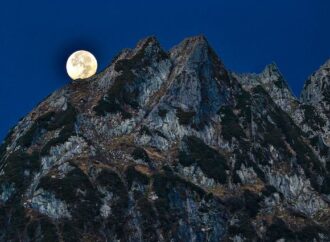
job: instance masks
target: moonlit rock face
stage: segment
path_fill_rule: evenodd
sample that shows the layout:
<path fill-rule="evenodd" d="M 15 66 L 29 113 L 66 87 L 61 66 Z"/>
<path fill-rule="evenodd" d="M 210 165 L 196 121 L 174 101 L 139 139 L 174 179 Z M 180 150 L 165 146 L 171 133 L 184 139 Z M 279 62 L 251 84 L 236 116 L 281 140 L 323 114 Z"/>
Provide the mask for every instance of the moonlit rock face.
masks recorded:
<path fill-rule="evenodd" d="M 330 173 L 328 165 L 330 134 L 330 73 L 330 65 L 321 68 L 305 86 L 307 102 L 296 100 L 276 65 L 270 65 L 260 74 L 234 74 L 228 71 L 203 35 L 186 39 L 168 52 L 162 49 L 155 37 L 149 37 L 139 42 L 135 48 L 125 50 L 102 72 L 87 79 L 80 79 L 59 89 L 39 104 L 13 128 L 0 146 L 0 194 L 0 222 L 0 241 L 36 241 L 43 237 L 59 239 L 70 237 L 72 241 L 82 241 L 83 236 L 89 241 L 147 241 L 226 241 L 230 240 L 237 241 L 330 241 L 329 225 Z M 166 226 L 171 219 L 179 221 L 172 226 Z M 325 98 L 319 101 L 317 94 Z M 75 61 L 81 57 L 72 56 Z"/>
<path fill-rule="evenodd" d="M 88 78 L 92 76 L 96 73 L 97 69 L 97 61 L 95 57 L 90 52 L 82 50 L 74 52 L 69 58 L 68 58 L 66 66 L 67 72 L 71 79 L 75 80 L 78 79 L 84 79 Z"/>

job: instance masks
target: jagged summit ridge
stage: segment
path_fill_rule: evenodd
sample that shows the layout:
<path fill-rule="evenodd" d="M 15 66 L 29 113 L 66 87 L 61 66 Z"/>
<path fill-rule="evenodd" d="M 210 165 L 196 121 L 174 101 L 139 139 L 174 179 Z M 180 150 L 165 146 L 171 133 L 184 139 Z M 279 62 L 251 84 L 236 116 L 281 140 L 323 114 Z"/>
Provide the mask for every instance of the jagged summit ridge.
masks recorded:
<path fill-rule="evenodd" d="M 169 51 L 164 51 L 154 37 L 149 37 L 139 42 L 135 48 L 123 50 L 104 71 L 85 81 L 70 83 L 44 100 L 11 131 L 0 148 L 0 241 L 38 241 L 45 238 L 49 241 L 270 241 L 329 241 L 330 177 L 329 149 L 325 141 L 329 119 L 323 111 L 308 103 L 301 102 L 293 96 L 277 67 L 271 64 L 260 74 L 237 74 L 229 72 L 203 35 L 186 39 Z"/>
<path fill-rule="evenodd" d="M 301 100 L 304 102 L 314 104 L 316 105 L 321 103 L 323 100 L 323 104 L 326 105 L 329 103 L 329 94 L 330 72 L 330 58 L 325 64 L 321 66 L 319 70 L 312 74 L 306 82 L 301 93 Z"/>
<path fill-rule="evenodd" d="M 290 89 L 289 86 L 281 73 L 278 67 L 275 63 L 271 63 L 265 67 L 263 71 L 259 74 L 252 73 L 242 74 L 238 74 L 234 73 L 233 75 L 238 79 L 244 88 L 248 91 L 257 86 L 260 85 L 268 92 L 273 99 L 276 104 L 282 108 L 285 112 L 293 113 L 297 102 L 297 100 Z"/>
<path fill-rule="evenodd" d="M 174 62 L 176 61 L 189 60 L 193 63 L 195 57 L 195 61 L 199 62 L 203 60 L 203 57 L 206 49 L 210 48 L 209 44 L 207 40 L 204 36 L 200 36 L 192 37 L 184 39 L 181 43 L 174 47 L 170 50 L 171 57 L 173 58 Z"/>

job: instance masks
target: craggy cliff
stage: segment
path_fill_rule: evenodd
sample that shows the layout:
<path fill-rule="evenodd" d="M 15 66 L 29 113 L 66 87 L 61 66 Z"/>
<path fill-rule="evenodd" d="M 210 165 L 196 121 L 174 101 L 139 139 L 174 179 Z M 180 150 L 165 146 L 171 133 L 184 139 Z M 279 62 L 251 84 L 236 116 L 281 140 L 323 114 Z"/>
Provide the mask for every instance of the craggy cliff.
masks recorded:
<path fill-rule="evenodd" d="M 75 81 L 56 91 L 44 100 L 12 129 L 0 147 L 0 241 L 221 241 L 330 241 L 330 138 L 330 66 L 328 62 L 306 81 L 300 100 L 292 94 L 285 80 L 275 64 L 268 65 L 261 74 L 240 74 L 229 72 L 203 35 L 186 39 L 168 52 L 163 50 L 155 38 L 149 37 L 139 42 L 135 48 L 123 50 L 104 71 L 89 79 Z"/>

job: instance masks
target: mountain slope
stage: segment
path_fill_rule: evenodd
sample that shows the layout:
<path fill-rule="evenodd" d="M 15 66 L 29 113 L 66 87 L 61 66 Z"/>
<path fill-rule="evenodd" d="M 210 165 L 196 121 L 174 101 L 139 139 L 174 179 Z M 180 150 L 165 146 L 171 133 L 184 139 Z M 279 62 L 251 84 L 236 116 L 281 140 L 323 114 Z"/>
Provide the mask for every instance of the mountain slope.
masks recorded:
<path fill-rule="evenodd" d="M 203 35 L 186 39 L 167 53 L 153 36 L 139 42 L 135 48 L 122 51 L 104 71 L 87 80 L 75 81 L 55 92 L 43 101 L 12 130 L 0 148 L 0 240 L 9 241 L 219 241 L 274 241 L 283 238 L 287 241 L 330 241 L 329 231 L 330 167 L 317 145 L 313 146 L 312 137 L 323 132 L 317 127 L 310 135 L 310 124 L 303 128 L 306 118 L 303 114 L 298 120 L 294 114 L 303 104 L 294 98 L 276 67 L 272 65 L 266 68 L 262 75 L 240 75 L 229 73 Z M 280 84 L 278 89 L 273 89 L 269 83 Z"/>

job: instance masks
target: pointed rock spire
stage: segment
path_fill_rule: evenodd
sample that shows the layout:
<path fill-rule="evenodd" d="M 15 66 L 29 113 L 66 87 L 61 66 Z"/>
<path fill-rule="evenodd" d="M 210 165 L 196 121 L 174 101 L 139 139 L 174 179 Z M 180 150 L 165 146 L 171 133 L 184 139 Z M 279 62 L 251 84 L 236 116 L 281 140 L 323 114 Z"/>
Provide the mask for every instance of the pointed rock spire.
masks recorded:
<path fill-rule="evenodd" d="M 220 106 L 232 102 L 233 97 L 233 93 L 238 83 L 230 83 L 228 72 L 215 53 L 204 36 L 203 35 L 187 38 L 180 43 L 170 51 L 170 56 L 173 63 L 173 67 L 167 87 L 166 93 L 162 99 L 164 105 L 179 108 L 186 112 L 195 113 L 194 118 L 197 123 L 206 118 L 213 115 L 218 111 Z"/>
<path fill-rule="evenodd" d="M 263 71 L 259 74 L 251 73 L 238 74 L 234 73 L 233 74 L 243 86 L 246 90 L 250 90 L 250 89 L 260 85 L 265 89 L 272 98 L 274 102 L 286 112 L 291 113 L 293 110 L 294 105 L 297 101 L 284 78 L 275 62 L 273 62 L 265 67 Z"/>
<path fill-rule="evenodd" d="M 305 83 L 300 97 L 302 102 L 307 103 L 313 104 L 317 104 L 321 102 L 326 105 L 330 105 L 330 59 L 329 59 L 315 72 L 311 75 Z"/>
<path fill-rule="evenodd" d="M 170 56 L 174 63 L 184 63 L 193 65 L 194 64 L 198 64 L 206 61 L 211 60 L 217 64 L 220 64 L 220 60 L 215 52 L 209 44 L 205 36 L 201 35 L 190 37 L 185 39 L 170 51 Z"/>

